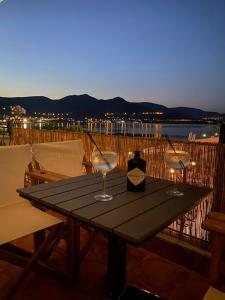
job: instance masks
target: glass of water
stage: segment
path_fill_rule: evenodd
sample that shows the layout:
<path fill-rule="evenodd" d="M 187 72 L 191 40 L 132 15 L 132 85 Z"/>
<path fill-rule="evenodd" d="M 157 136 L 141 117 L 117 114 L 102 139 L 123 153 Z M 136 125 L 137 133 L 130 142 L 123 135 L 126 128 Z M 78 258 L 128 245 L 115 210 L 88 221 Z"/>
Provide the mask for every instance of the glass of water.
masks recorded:
<path fill-rule="evenodd" d="M 177 170 L 182 170 L 182 171 L 187 167 L 190 162 L 190 155 L 188 152 L 180 150 L 177 150 L 175 151 L 171 149 L 167 149 L 165 153 L 164 158 L 166 164 L 169 168 Z M 176 183 L 177 183 L 177 179 L 173 188 L 173 189 L 166 192 L 172 196 L 181 196 L 185 194 L 179 190 Z"/>
<path fill-rule="evenodd" d="M 100 145 L 97 147 L 95 147 L 92 153 L 92 162 L 93 166 L 96 170 L 101 172 L 103 176 L 103 189 L 102 193 L 95 196 L 96 201 L 108 201 L 113 199 L 113 196 L 106 193 L 106 174 L 117 166 L 118 160 L 118 156 L 117 154 L 112 147 L 105 145 Z"/>

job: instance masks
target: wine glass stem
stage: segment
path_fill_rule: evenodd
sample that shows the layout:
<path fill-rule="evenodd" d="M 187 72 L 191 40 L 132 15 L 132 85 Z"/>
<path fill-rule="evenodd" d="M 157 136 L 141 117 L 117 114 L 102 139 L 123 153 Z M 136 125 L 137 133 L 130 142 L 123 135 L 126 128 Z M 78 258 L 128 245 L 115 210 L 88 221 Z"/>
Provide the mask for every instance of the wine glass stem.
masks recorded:
<path fill-rule="evenodd" d="M 181 178 L 180 177 L 178 174 L 175 175 L 174 180 L 174 188 L 173 188 L 176 193 L 178 190 L 178 183 L 183 181 L 181 179 L 182 177 L 183 179 L 183 168 L 181 171 Z"/>
<path fill-rule="evenodd" d="M 106 195 L 106 173 L 101 174 L 103 175 L 103 195 Z"/>
<path fill-rule="evenodd" d="M 177 185 L 178 186 L 177 182 L 178 184 L 177 173 L 174 179 L 174 188 L 173 189 L 175 193 L 178 189 Z"/>

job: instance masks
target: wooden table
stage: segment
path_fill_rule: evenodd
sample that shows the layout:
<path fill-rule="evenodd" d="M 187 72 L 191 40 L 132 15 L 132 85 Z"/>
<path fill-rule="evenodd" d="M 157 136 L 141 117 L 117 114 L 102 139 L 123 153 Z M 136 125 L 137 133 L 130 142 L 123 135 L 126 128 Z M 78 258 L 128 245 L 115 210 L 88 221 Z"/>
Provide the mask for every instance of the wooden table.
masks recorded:
<path fill-rule="evenodd" d="M 107 276 L 108 288 L 108 297 L 115 300 L 124 288 L 126 275 L 126 247 L 127 243 L 138 247 L 143 242 L 152 237 L 170 224 L 177 218 L 190 210 L 194 207 L 206 196 L 212 191 L 212 189 L 196 187 L 185 184 L 180 184 L 179 187 L 184 192 L 184 196 L 178 197 L 172 197 L 165 192 L 172 188 L 174 183 L 170 181 L 157 179 L 148 177 L 146 180 L 146 192 L 134 193 L 126 191 L 126 173 L 121 171 L 116 170 L 107 175 L 107 192 L 114 195 L 113 200 L 108 202 L 96 202 L 93 196 L 101 191 L 102 185 L 102 176 L 97 173 L 34 186 L 17 190 L 22 197 L 30 200 L 34 203 L 49 208 L 66 216 L 73 221 L 76 229 L 75 231 L 78 236 L 72 244 L 74 253 L 79 253 L 79 232 L 77 225 L 81 222 L 101 230 L 108 235 L 108 272 Z M 77 272 L 79 263 L 73 262 L 73 265 Z"/>

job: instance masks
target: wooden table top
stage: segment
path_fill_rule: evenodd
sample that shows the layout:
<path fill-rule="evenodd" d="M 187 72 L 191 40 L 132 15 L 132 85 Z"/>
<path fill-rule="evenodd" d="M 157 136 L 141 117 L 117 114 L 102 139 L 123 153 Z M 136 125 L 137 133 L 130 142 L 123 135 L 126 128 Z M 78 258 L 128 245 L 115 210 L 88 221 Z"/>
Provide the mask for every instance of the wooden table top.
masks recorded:
<path fill-rule="evenodd" d="M 102 191 L 102 176 L 98 173 L 81 176 L 24 188 L 18 190 L 19 194 L 23 197 L 58 212 L 76 219 L 111 234 L 121 237 L 130 243 L 135 245 L 139 245 L 144 241 L 151 237 L 169 225 L 177 218 L 190 210 L 198 204 L 203 198 L 213 191 L 208 188 L 197 187 L 185 184 L 179 184 L 178 188 L 184 192 L 184 196 L 176 197 L 172 197 L 166 193 L 174 184 L 174 182 L 148 177 L 146 179 L 146 191 L 135 193 L 126 191 L 126 173 L 118 170 L 116 170 L 106 175 L 106 192 L 114 196 L 113 200 L 106 202 L 97 202 L 93 196 Z"/>

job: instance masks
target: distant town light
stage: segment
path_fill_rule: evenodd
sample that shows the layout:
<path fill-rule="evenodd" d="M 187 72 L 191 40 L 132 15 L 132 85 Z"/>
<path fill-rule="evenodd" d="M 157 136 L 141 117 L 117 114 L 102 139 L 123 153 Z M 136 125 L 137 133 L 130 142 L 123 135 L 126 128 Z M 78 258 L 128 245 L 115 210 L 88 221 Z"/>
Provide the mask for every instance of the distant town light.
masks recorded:
<path fill-rule="evenodd" d="M 176 173 L 175 172 L 175 171 L 172 167 L 170 170 L 171 175 L 172 174 Z"/>
<path fill-rule="evenodd" d="M 206 137 L 207 135 L 205 133 L 201 136 Z"/>

